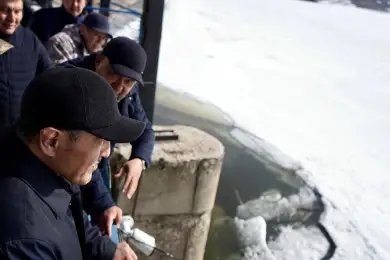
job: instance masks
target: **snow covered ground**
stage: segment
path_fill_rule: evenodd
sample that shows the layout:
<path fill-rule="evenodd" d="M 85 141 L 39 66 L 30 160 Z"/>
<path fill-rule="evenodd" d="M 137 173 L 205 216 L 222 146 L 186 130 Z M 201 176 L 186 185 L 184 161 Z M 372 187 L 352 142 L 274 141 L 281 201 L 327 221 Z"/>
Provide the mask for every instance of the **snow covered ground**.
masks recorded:
<path fill-rule="evenodd" d="M 388 115 L 390 108 L 390 37 L 387 31 L 390 15 L 347 6 L 320 4 L 290 0 L 212 0 L 195 0 L 189 1 L 171 0 L 165 16 L 158 81 L 179 91 L 189 92 L 218 106 L 235 119 L 238 125 L 270 143 L 300 163 L 306 171 L 297 172 L 312 180 L 331 205 L 323 221 L 339 244 L 335 259 L 390 259 L 390 237 L 388 230 L 390 223 L 390 176 L 388 172 L 390 168 L 390 119 Z M 293 243 L 298 233 L 287 228 L 278 240 L 289 249 L 302 250 Z M 303 259 L 313 259 L 308 254 Z M 300 239 L 308 238 L 301 234 Z"/>
<path fill-rule="evenodd" d="M 247 139 L 238 132 L 236 137 L 263 155 L 268 147 L 276 147 L 295 160 L 279 156 L 275 159 L 316 185 L 327 201 L 329 206 L 323 221 L 335 239 L 338 246 L 334 259 L 390 259 L 390 188 L 390 159 L 390 118 L 387 113 L 390 109 L 390 39 L 387 26 L 390 22 L 390 15 L 347 6 L 311 3 L 291 0 L 190 0 L 170 0 L 165 16 L 158 78 L 161 83 L 178 91 L 188 92 L 218 106 L 237 121 L 237 125 L 261 138 L 273 146 Z M 309 235 L 315 231 L 304 229 L 297 230 L 286 227 L 279 238 L 269 245 L 277 259 L 318 259 L 322 241 Z"/>

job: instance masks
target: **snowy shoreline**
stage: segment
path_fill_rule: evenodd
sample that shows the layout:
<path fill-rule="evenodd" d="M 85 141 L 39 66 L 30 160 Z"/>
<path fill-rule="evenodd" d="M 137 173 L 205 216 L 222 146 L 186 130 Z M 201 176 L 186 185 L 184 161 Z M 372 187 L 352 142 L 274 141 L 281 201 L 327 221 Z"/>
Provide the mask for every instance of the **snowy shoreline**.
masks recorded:
<path fill-rule="evenodd" d="M 252 138 L 240 131 L 234 133 L 241 141 L 268 160 L 276 160 L 268 167 L 281 167 L 302 178 L 311 187 L 317 187 L 323 198 L 326 210 L 321 219 L 339 246 L 333 259 L 386 260 L 390 257 L 390 251 L 386 245 L 389 237 L 385 229 L 389 221 L 390 208 L 386 202 L 390 194 L 387 188 L 390 182 L 387 172 L 390 142 L 387 137 L 390 130 L 388 118 L 388 69 L 390 65 L 389 39 L 378 25 L 388 24 L 390 20 L 388 15 L 351 7 L 334 6 L 286 0 L 263 1 L 247 0 L 239 5 L 234 1 L 196 1 L 171 1 L 165 17 L 158 80 L 173 89 L 191 94 L 214 104 L 236 120 L 239 126 L 273 144 Z M 308 228 L 294 229 L 286 227 L 275 241 L 268 245 L 277 259 L 318 259 L 319 247 L 323 241 L 310 243 L 316 235 L 308 235 Z M 274 146 L 280 148 L 284 153 L 275 152 Z M 305 246 L 309 251 L 301 250 Z"/>

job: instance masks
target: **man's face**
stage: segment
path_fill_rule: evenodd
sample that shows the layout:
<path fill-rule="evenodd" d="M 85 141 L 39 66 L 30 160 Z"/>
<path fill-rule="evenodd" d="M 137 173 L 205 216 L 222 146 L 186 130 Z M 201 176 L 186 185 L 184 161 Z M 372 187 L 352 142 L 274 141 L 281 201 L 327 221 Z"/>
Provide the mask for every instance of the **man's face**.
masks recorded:
<path fill-rule="evenodd" d="M 74 184 L 84 185 L 90 182 L 93 173 L 97 168 L 98 164 L 103 157 L 108 157 L 110 153 L 110 143 L 107 141 L 85 132 L 79 131 L 74 134 L 64 131 L 51 128 L 47 129 L 41 130 L 41 147 L 47 147 L 43 151 L 50 159 L 51 168 L 58 173 L 62 174 L 67 179 Z"/>
<path fill-rule="evenodd" d="M 81 33 L 84 39 L 87 51 L 90 53 L 97 52 L 101 50 L 102 50 L 108 39 L 108 37 L 106 34 L 98 32 L 94 30 L 89 28 L 82 24 L 80 27 Z"/>
<path fill-rule="evenodd" d="M 87 2 L 86 0 L 63 0 L 63 3 L 64 7 L 67 11 L 69 13 L 73 16 L 76 17 L 80 15 L 85 7 Z"/>
<path fill-rule="evenodd" d="M 21 0 L 0 0 L 0 33 L 7 35 L 12 35 L 18 27 L 19 26 L 23 16 L 23 1 Z"/>
<path fill-rule="evenodd" d="M 118 101 L 127 96 L 132 89 L 135 85 L 136 81 L 119 75 L 115 73 L 112 69 L 110 64 L 108 58 L 102 55 L 98 55 L 95 64 L 95 72 L 105 78 L 106 81 L 111 85 L 115 92 L 117 96 Z"/>

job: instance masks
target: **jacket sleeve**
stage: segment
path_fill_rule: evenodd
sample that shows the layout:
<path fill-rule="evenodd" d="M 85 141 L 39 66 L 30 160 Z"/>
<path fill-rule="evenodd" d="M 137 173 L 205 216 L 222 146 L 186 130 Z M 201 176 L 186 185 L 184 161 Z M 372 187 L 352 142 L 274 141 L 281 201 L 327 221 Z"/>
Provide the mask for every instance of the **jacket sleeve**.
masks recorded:
<path fill-rule="evenodd" d="M 130 159 L 137 158 L 143 159 L 145 162 L 147 167 L 149 167 L 151 163 L 151 159 L 154 147 L 155 137 L 154 131 L 150 122 L 147 117 L 143 107 L 141 103 L 138 91 L 132 96 L 135 108 L 132 115 L 129 115 L 131 118 L 139 120 L 145 123 L 146 125 L 145 129 L 142 135 L 138 139 L 131 143 L 132 147 L 132 153 Z"/>
<path fill-rule="evenodd" d="M 46 47 L 48 51 L 49 55 L 53 62 L 57 65 L 76 58 L 75 51 L 76 47 L 72 39 L 65 33 L 61 32 L 51 37 L 48 41 Z"/>
<path fill-rule="evenodd" d="M 66 64 L 72 65 L 78 67 L 84 62 L 85 58 L 86 57 L 80 57 L 70 60 L 68 60 L 63 63 L 60 64 L 64 65 L 68 65 Z"/>
<path fill-rule="evenodd" d="M 36 70 L 36 75 L 40 74 L 40 73 L 49 68 L 53 66 L 53 63 L 50 57 L 48 52 L 41 42 L 34 36 L 36 38 L 38 51 L 38 62 Z"/>
<path fill-rule="evenodd" d="M 1 246 L 0 251 L 0 259 L 15 260 L 22 260 L 26 259 L 37 260 L 43 259 L 48 260 L 53 260 L 60 259 L 57 252 L 58 252 L 53 245 L 51 245 L 46 242 L 42 240 L 34 239 L 23 239 L 19 240 L 10 241 Z"/>
<path fill-rule="evenodd" d="M 111 194 L 105 184 L 99 169 L 97 169 L 92 176 L 91 181 L 87 184 L 80 187 L 83 203 L 83 208 L 89 215 L 94 216 L 98 215 L 103 212 L 107 209 L 115 205 Z"/>
<path fill-rule="evenodd" d="M 117 245 L 107 236 L 103 236 L 97 226 L 92 226 L 90 221 L 88 219 L 86 214 L 84 213 L 85 239 L 85 247 L 84 249 L 85 255 L 84 259 L 108 260 L 112 260 L 116 250 Z"/>

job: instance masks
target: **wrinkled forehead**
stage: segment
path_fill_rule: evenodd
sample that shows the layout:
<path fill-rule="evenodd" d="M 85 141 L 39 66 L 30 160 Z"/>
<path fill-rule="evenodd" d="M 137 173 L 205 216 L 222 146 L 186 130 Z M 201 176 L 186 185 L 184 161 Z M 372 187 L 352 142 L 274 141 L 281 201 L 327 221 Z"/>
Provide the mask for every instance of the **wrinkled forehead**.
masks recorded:
<path fill-rule="evenodd" d="M 18 10 L 23 9 L 23 0 L 0 0 L 0 7 L 3 8 L 5 7 L 14 9 Z"/>
<path fill-rule="evenodd" d="M 95 36 L 102 38 L 108 38 L 108 35 L 102 32 L 99 32 L 94 29 L 87 26 L 85 27 L 87 28 L 89 33 Z"/>

